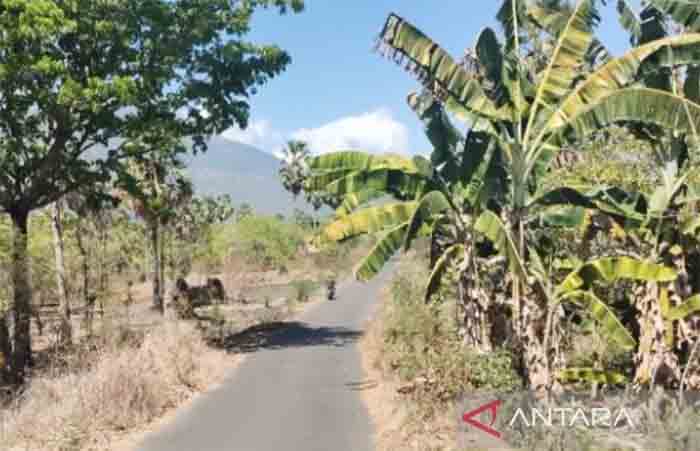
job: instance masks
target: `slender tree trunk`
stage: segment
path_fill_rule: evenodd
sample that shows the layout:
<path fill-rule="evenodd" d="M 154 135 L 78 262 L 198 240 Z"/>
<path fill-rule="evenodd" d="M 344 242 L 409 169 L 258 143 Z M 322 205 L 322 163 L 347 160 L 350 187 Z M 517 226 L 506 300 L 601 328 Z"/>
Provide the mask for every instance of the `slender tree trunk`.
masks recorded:
<path fill-rule="evenodd" d="M 167 230 L 162 223 L 160 226 L 160 239 L 159 246 L 160 244 L 159 273 L 160 282 L 159 287 L 160 288 L 159 295 L 162 303 L 164 301 L 164 295 L 166 279 L 165 270 L 167 261 L 166 244 L 168 237 Z"/>
<path fill-rule="evenodd" d="M 12 346 L 9 326 L 8 323 L 9 310 L 5 310 L 0 317 L 0 383 L 4 382 L 8 380 L 12 350 Z"/>
<path fill-rule="evenodd" d="M 84 327 L 88 335 L 92 335 L 92 329 L 93 303 L 89 291 L 89 269 L 90 271 L 88 249 L 83 239 L 84 229 L 83 231 L 81 226 L 77 231 L 76 236 L 76 240 L 79 251 L 81 255 L 82 279 L 82 286 L 81 291 L 85 310 L 84 315 Z"/>
<path fill-rule="evenodd" d="M 152 271 L 153 307 L 162 314 L 164 314 L 164 308 L 161 287 L 162 282 L 161 277 L 161 266 L 160 243 L 160 229 L 158 221 L 154 220 L 150 225 L 150 236 L 152 260 L 153 266 Z"/>
<path fill-rule="evenodd" d="M 59 345 L 71 344 L 72 340 L 71 311 L 68 297 L 66 289 L 66 284 L 64 254 L 64 247 L 61 200 L 58 200 L 52 206 L 52 227 L 55 261 L 56 280 L 59 300 L 60 322 Z"/>
<path fill-rule="evenodd" d="M 25 381 L 26 371 L 32 362 L 31 331 L 31 307 L 32 292 L 30 278 L 30 267 L 28 253 L 28 220 L 29 212 L 22 210 L 10 211 L 13 227 L 12 269 L 11 268 L 14 297 L 13 311 L 14 317 L 14 331 L 12 357 L 10 362 L 11 370 L 10 378 L 12 383 L 20 385 Z"/>

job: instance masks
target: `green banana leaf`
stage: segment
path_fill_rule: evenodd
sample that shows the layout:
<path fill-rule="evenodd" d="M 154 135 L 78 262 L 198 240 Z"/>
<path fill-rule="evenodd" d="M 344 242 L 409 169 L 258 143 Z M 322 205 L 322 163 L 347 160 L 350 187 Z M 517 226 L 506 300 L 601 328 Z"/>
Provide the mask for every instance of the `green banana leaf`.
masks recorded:
<path fill-rule="evenodd" d="M 400 249 L 405 237 L 406 232 L 408 228 L 408 221 L 393 229 L 381 238 L 355 269 L 355 278 L 360 281 L 368 281 L 378 274 L 395 253 Z"/>
<path fill-rule="evenodd" d="M 641 22 L 637 14 L 626 0 L 617 0 L 617 9 L 619 21 L 621 25 L 630 35 L 630 42 L 634 47 L 640 43 L 642 34 L 641 26 Z"/>
<path fill-rule="evenodd" d="M 528 206 L 552 206 L 569 205 L 595 209 L 596 205 L 591 198 L 591 197 L 571 187 L 563 187 L 554 189 L 538 196 L 528 202 Z"/>
<path fill-rule="evenodd" d="M 526 3 L 522 0 L 504 0 L 502 5 L 497 14 L 496 18 L 500 23 L 504 31 L 505 37 L 505 51 L 510 52 L 517 50 L 519 43 L 523 43 L 525 38 L 521 30 L 520 26 L 526 19 Z"/>
<path fill-rule="evenodd" d="M 420 94 L 411 93 L 408 98 L 408 103 L 424 125 L 426 135 L 433 147 L 430 158 L 433 167 L 445 166 L 440 170 L 447 178 L 454 179 L 457 175 L 457 163 L 456 156 L 460 144 L 464 139 L 460 132 L 454 126 L 445 111 L 428 90 Z"/>
<path fill-rule="evenodd" d="M 665 319 L 672 321 L 686 319 L 687 317 L 700 311 L 700 295 L 696 295 L 691 297 L 686 300 L 681 304 L 675 307 L 669 309 Z"/>
<path fill-rule="evenodd" d="M 315 173 L 319 171 L 326 171 L 349 170 L 353 171 L 366 170 L 377 168 L 402 169 L 408 172 L 420 172 L 412 159 L 396 155 L 376 155 L 362 151 L 350 150 L 352 151 L 344 151 L 328 153 L 309 159 L 308 163 L 310 170 Z"/>
<path fill-rule="evenodd" d="M 652 5 L 660 11 L 672 17 L 677 22 L 691 31 L 700 31 L 700 3 L 692 0 L 648 0 L 648 3 Z"/>
<path fill-rule="evenodd" d="M 443 193 L 439 191 L 432 191 L 421 198 L 415 211 L 410 221 L 409 226 L 405 235 L 404 249 L 409 250 L 414 239 L 423 224 L 428 223 L 434 216 L 443 212 L 451 208 L 450 203 Z"/>
<path fill-rule="evenodd" d="M 507 120 L 511 118 L 511 112 L 507 105 L 498 108 L 482 89 L 478 71 L 469 72 L 461 65 L 456 62 L 444 49 L 407 21 L 392 13 L 388 19 L 379 38 L 380 45 L 395 61 L 408 60 L 407 69 L 423 82 L 426 88 L 433 90 L 433 94 L 446 93 L 448 98 L 444 104 L 448 110 L 463 108 L 478 116 L 499 120 Z"/>
<path fill-rule="evenodd" d="M 540 214 L 540 219 L 546 226 L 558 228 L 573 228 L 580 227 L 585 223 L 586 217 L 586 209 L 582 207 L 572 206 L 568 206 L 564 207 L 557 207 L 547 209 Z"/>
<path fill-rule="evenodd" d="M 322 230 L 321 238 L 326 240 L 338 242 L 364 234 L 369 234 L 396 227 L 410 220 L 417 206 L 417 202 L 400 202 L 366 208 L 344 217 L 340 218 L 328 225 Z"/>
<path fill-rule="evenodd" d="M 653 55 L 664 54 L 676 55 L 680 49 L 688 48 L 691 52 L 684 52 L 685 56 L 700 48 L 700 34 L 684 34 L 682 35 L 656 40 L 632 49 L 620 57 L 611 60 L 599 68 L 582 82 L 572 91 L 568 93 L 565 99 L 550 117 L 545 129 L 549 131 L 566 125 L 571 119 L 592 106 L 596 105 L 603 99 L 627 86 L 635 80 L 643 62 Z M 667 52 L 670 48 L 673 52 Z"/>
<path fill-rule="evenodd" d="M 676 280 L 677 274 L 672 268 L 626 256 L 619 257 L 608 257 L 590 261 L 584 264 L 575 271 L 571 272 L 557 288 L 557 294 L 562 295 L 582 289 L 589 289 L 595 281 L 611 283 L 621 280 L 628 280 L 650 282 L 670 282 Z"/>
<path fill-rule="evenodd" d="M 428 186 L 429 182 L 425 177 L 421 175 L 400 170 L 386 169 L 376 169 L 372 170 L 354 172 L 327 185 L 323 191 L 330 194 L 342 197 L 355 193 L 367 191 L 379 191 L 393 194 L 402 199 L 414 199 L 422 194 Z"/>
<path fill-rule="evenodd" d="M 631 121 L 656 125 L 663 128 L 674 130 L 679 133 L 686 133 L 695 136 L 700 125 L 700 105 L 668 92 L 646 88 L 627 88 L 615 92 L 602 99 L 595 105 L 570 120 L 568 125 L 574 136 L 580 139 L 616 123 Z"/>
<path fill-rule="evenodd" d="M 591 291 L 577 290 L 568 293 L 557 300 L 560 302 L 571 302 L 583 307 L 593 319 L 597 322 L 601 329 L 603 335 L 620 346 L 622 349 L 631 350 L 635 347 L 636 341 L 610 308 Z"/>
<path fill-rule="evenodd" d="M 437 291 L 441 285 L 442 279 L 449 266 L 452 261 L 459 258 L 464 255 L 465 250 L 465 246 L 461 244 L 455 244 L 448 248 L 435 263 L 428 280 L 425 291 L 425 299 L 427 303 Z"/>
<path fill-rule="evenodd" d="M 386 193 L 382 191 L 372 190 L 364 190 L 358 192 L 349 194 L 343 198 L 341 205 L 336 209 L 335 213 L 336 217 L 342 217 L 348 215 L 367 203 L 380 198 L 386 195 Z"/>
<path fill-rule="evenodd" d="M 527 273 L 524 263 L 519 253 L 509 230 L 508 231 L 500 218 L 494 213 L 490 211 L 486 211 L 480 215 L 475 224 L 474 228 L 489 239 L 500 253 L 507 258 L 511 271 L 517 275 L 522 280 L 526 279 Z"/>
<path fill-rule="evenodd" d="M 487 27 L 479 34 L 475 48 L 477 58 L 484 69 L 486 77 L 494 86 L 496 95 L 495 102 L 500 103 L 501 98 L 505 92 L 502 82 L 504 58 L 501 47 L 496 34 L 492 29 Z"/>
<path fill-rule="evenodd" d="M 327 186 L 349 175 L 357 173 L 357 169 L 338 168 L 340 169 L 329 170 L 314 174 L 307 178 L 304 182 L 304 190 L 308 192 L 324 192 Z"/>
<path fill-rule="evenodd" d="M 575 78 L 579 76 L 580 69 L 584 63 L 584 59 L 593 41 L 591 16 L 594 10 L 593 0 L 579 0 L 568 19 L 566 24 L 561 32 L 549 62 L 543 74 L 541 75 L 528 126 L 525 142 L 529 142 L 527 137 L 532 130 L 536 113 L 543 109 L 547 113 L 555 108 L 564 97 L 570 93 Z"/>

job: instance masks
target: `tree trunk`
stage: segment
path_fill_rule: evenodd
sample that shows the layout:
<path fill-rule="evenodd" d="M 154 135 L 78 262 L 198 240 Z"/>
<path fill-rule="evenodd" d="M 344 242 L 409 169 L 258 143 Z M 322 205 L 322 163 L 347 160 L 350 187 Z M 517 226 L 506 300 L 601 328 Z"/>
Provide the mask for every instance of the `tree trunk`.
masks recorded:
<path fill-rule="evenodd" d="M 79 251 L 81 255 L 82 279 L 82 286 L 81 290 L 84 306 L 84 328 L 89 337 L 92 335 L 93 303 L 89 291 L 89 273 L 90 269 L 89 262 L 89 251 L 83 239 L 84 231 L 81 226 L 79 227 L 76 234 L 76 240 Z"/>
<path fill-rule="evenodd" d="M 5 310 L 0 316 L 0 383 L 8 381 L 10 363 L 11 361 L 12 348 L 10 332 L 8 322 L 9 310 Z"/>
<path fill-rule="evenodd" d="M 165 271 L 167 259 L 166 247 L 167 235 L 167 229 L 161 223 L 160 227 L 159 242 L 160 247 L 159 260 L 159 290 L 159 295 L 162 303 L 164 303 L 164 291 L 166 278 Z"/>
<path fill-rule="evenodd" d="M 671 385 L 680 380 L 680 370 L 677 356 L 672 351 L 665 341 L 666 335 L 666 324 L 662 316 L 660 301 L 661 291 L 657 283 L 651 282 L 638 288 L 635 293 L 640 333 L 638 349 L 634 359 L 635 365 L 634 383 L 638 385 L 658 384 L 665 385 Z"/>
<path fill-rule="evenodd" d="M 32 362 L 31 331 L 31 307 L 32 294 L 30 278 L 30 268 L 28 252 L 28 220 L 29 212 L 21 210 L 10 211 L 13 227 L 13 238 L 12 261 L 11 269 L 14 301 L 13 309 L 14 319 L 14 333 L 12 354 L 10 364 L 10 382 L 18 385 L 25 381 L 26 371 Z"/>
<path fill-rule="evenodd" d="M 551 370 L 548 351 L 545 347 L 546 321 L 547 317 L 546 304 L 546 299 L 542 299 L 538 290 L 516 274 L 514 274 L 513 286 L 514 322 L 516 350 L 522 353 L 523 367 L 528 385 L 534 392 L 544 392 L 550 390 L 552 383 Z M 519 209 L 514 213 L 513 228 L 514 237 L 517 237 L 516 245 L 520 257 L 525 264 L 526 260 L 526 238 L 523 210 Z"/>
<path fill-rule="evenodd" d="M 465 247 L 465 261 L 470 262 L 466 265 L 468 269 L 460 274 L 459 281 L 459 298 L 463 315 L 461 327 L 462 327 L 463 341 L 466 347 L 482 353 L 490 352 L 492 349 L 492 344 L 490 330 L 490 326 L 487 313 L 489 308 L 488 299 L 479 283 L 477 271 L 473 270 L 476 263 L 476 259 L 472 254 L 473 250 L 468 243 Z"/>
<path fill-rule="evenodd" d="M 54 249 L 56 278 L 59 301 L 60 326 L 59 333 L 59 345 L 66 345 L 72 343 L 71 311 L 66 288 L 66 284 L 64 254 L 64 247 L 62 217 L 62 207 L 60 201 L 55 201 L 52 207 L 52 228 Z"/>
<path fill-rule="evenodd" d="M 162 282 L 161 277 L 161 266 L 160 243 L 160 230 L 158 221 L 153 221 L 150 225 L 150 236 L 152 260 L 153 266 L 152 271 L 153 307 L 162 314 L 164 314 L 164 309 L 161 286 Z"/>

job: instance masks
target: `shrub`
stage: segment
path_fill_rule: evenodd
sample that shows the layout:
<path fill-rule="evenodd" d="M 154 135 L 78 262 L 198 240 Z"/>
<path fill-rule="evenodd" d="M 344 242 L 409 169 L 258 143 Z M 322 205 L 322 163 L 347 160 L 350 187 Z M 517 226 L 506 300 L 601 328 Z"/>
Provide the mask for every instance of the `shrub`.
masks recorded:
<path fill-rule="evenodd" d="M 256 216 L 246 216 L 236 226 L 236 243 L 244 254 L 252 263 L 267 267 L 273 267 L 277 269 L 284 268 L 289 261 L 293 259 L 304 243 L 304 231 L 300 226 L 285 222 L 276 217 Z"/>
<path fill-rule="evenodd" d="M 294 299 L 298 302 L 308 302 L 313 294 L 319 287 L 318 283 L 310 280 L 299 280 L 292 282 L 291 287 L 292 285 Z"/>
<path fill-rule="evenodd" d="M 511 390 L 521 383 L 513 368 L 510 354 L 503 349 L 486 355 L 477 355 L 466 351 L 457 332 L 457 324 L 451 307 L 448 302 L 426 304 L 422 298 L 427 276 L 422 264 L 413 261 L 401 266 L 391 285 L 391 299 L 385 310 L 384 327 L 384 345 L 385 359 L 402 380 L 412 383 L 417 396 L 427 401 L 447 401 L 455 399 L 471 389 L 479 388 Z"/>

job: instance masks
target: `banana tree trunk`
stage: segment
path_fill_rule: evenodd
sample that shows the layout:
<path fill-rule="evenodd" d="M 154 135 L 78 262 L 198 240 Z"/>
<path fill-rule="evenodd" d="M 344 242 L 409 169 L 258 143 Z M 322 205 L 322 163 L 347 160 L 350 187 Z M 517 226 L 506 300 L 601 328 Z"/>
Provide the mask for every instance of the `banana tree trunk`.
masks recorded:
<path fill-rule="evenodd" d="M 484 353 L 491 351 L 493 347 L 490 332 L 490 325 L 488 319 L 488 299 L 484 292 L 480 287 L 475 277 L 474 271 L 466 271 L 461 274 L 459 283 L 460 287 L 459 293 L 462 313 L 462 330 L 464 345 L 468 348 Z"/>
<path fill-rule="evenodd" d="M 13 346 L 10 367 L 10 382 L 18 385 L 24 383 L 27 369 L 32 363 L 31 328 L 31 309 L 32 291 L 30 279 L 30 268 L 28 252 L 28 223 L 29 211 L 21 210 L 10 210 L 13 228 L 13 243 L 11 265 L 11 275 L 13 284 L 14 296 L 13 314 L 14 318 L 14 329 Z"/>
<path fill-rule="evenodd" d="M 545 337 L 547 313 L 546 302 L 533 287 L 529 286 L 528 281 L 514 274 L 513 287 L 514 321 L 516 344 L 516 349 L 522 351 L 523 367 L 529 388 L 537 392 L 543 392 L 549 390 L 552 384 L 552 378 L 550 368 L 549 355 L 545 347 Z M 525 260 L 527 247 L 524 220 L 524 210 L 517 209 L 513 217 L 513 235 L 517 239 L 516 243 L 520 257 Z"/>
<path fill-rule="evenodd" d="M 59 345 L 69 345 L 72 341 L 71 311 L 66 288 L 65 266 L 64 255 L 64 247 L 61 200 L 58 200 L 52 206 L 52 230 L 54 250 L 56 279 L 59 302 L 60 325 L 59 332 Z"/>
<path fill-rule="evenodd" d="M 645 385 L 654 384 L 669 385 L 680 380 L 680 372 L 678 359 L 667 342 L 667 325 L 663 318 L 660 301 L 662 293 L 658 283 L 649 283 L 637 288 L 635 295 L 636 300 L 635 305 L 638 313 L 637 318 L 640 330 L 639 343 L 634 359 L 635 367 L 634 383 L 638 385 Z"/>

